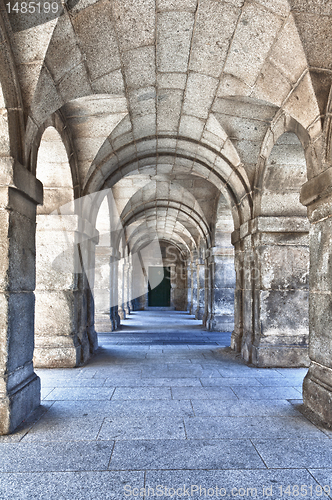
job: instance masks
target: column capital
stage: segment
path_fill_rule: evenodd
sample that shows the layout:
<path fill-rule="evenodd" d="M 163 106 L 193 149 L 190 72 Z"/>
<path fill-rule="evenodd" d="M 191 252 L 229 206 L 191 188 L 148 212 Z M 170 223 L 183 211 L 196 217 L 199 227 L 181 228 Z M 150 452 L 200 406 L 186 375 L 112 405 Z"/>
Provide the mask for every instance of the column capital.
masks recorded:
<path fill-rule="evenodd" d="M 258 233 L 308 233 L 310 228 L 310 224 L 306 216 L 277 216 L 279 217 L 271 216 L 260 216 L 243 223 L 238 230 L 235 230 L 232 234 L 232 243 L 234 246 L 237 242 L 246 237 Z"/>
<path fill-rule="evenodd" d="M 43 204 L 43 185 L 35 176 L 16 160 L 11 157 L 4 157 L 6 158 L 1 158 L 0 187 L 6 187 L 17 190 L 19 191 L 36 204 Z"/>

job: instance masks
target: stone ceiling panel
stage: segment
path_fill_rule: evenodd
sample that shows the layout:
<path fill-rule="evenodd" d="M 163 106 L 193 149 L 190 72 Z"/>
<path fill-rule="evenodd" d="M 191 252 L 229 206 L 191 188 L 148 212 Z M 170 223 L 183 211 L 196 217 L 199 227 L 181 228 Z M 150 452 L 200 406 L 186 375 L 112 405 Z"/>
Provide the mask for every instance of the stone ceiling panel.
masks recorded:
<path fill-rule="evenodd" d="M 224 71 L 238 77 L 250 86 L 253 86 L 278 33 L 282 26 L 282 19 L 277 15 L 261 7 L 254 3 L 246 3 L 242 11 L 241 17 L 231 45 L 230 51 L 226 62 Z"/>

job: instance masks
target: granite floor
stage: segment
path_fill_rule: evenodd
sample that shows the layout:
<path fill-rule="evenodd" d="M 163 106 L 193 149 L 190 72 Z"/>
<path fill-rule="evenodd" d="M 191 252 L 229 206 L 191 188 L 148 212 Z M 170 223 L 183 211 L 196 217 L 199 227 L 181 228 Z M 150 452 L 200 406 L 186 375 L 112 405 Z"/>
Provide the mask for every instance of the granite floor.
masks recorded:
<path fill-rule="evenodd" d="M 44 499 L 53 500 L 98 500 L 134 498 L 216 498 L 253 497 L 257 498 L 332 497 L 332 433 L 304 416 L 301 395 L 301 384 L 307 369 L 259 369 L 247 366 L 229 349 L 230 333 L 205 332 L 199 322 L 186 313 L 167 311 L 134 312 L 124 323 L 122 330 L 115 333 L 107 332 L 107 323 L 99 323 L 100 347 L 96 355 L 86 367 L 73 369 L 37 370 L 42 382 L 42 405 L 15 434 L 0 438 L 0 500 Z"/>

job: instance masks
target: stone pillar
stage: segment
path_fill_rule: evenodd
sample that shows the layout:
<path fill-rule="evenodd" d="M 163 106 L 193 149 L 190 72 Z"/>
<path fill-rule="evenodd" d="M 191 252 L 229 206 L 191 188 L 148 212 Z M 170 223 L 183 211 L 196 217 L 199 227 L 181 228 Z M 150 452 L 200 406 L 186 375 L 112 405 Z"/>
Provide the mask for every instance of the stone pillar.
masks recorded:
<path fill-rule="evenodd" d="M 0 187 L 1 197 L 0 206 L 1 258 L 0 275 L 0 346 L 0 434 L 10 434 L 40 403 L 40 381 L 34 372 L 32 359 L 34 347 L 34 305 L 35 301 L 33 291 L 35 287 L 35 236 L 36 204 L 42 204 L 42 184 L 22 166 L 11 158 L 3 158 L 1 159 L 0 176 Z"/>
<path fill-rule="evenodd" d="M 235 261 L 236 285 L 234 299 L 234 329 L 232 333 L 231 343 L 231 347 L 242 354 L 245 360 L 251 362 L 251 351 L 254 340 L 254 299 L 255 281 L 257 277 L 257 273 L 253 239 L 251 234 L 240 232 L 239 230 L 232 233 L 232 242 L 235 247 Z"/>
<path fill-rule="evenodd" d="M 126 279 L 125 274 L 125 268 L 124 259 L 121 259 L 118 264 L 118 299 L 119 303 L 118 304 L 118 312 L 120 319 L 121 320 L 122 320 L 126 319 L 125 298 L 125 283 Z"/>
<path fill-rule="evenodd" d="M 118 311 L 119 302 L 118 289 L 118 263 L 121 257 L 119 252 L 115 249 L 111 247 L 110 268 L 110 297 L 111 301 L 110 308 L 110 319 L 112 326 L 112 331 L 117 330 L 120 326 L 120 317 Z"/>
<path fill-rule="evenodd" d="M 197 271 L 197 307 L 195 317 L 200 320 L 204 320 L 205 312 L 205 283 L 206 275 L 205 262 L 201 259 L 196 259 Z"/>
<path fill-rule="evenodd" d="M 82 281 L 83 301 L 79 322 L 79 338 L 82 345 L 83 359 L 84 363 L 98 348 L 98 339 L 95 327 L 95 314 L 93 290 L 94 290 L 95 271 L 96 263 L 95 259 L 96 247 L 98 243 L 99 237 L 98 231 L 93 228 L 87 220 L 79 219 L 83 226 L 78 234 L 80 241 L 78 248 L 81 253 L 83 265 L 81 276 Z"/>
<path fill-rule="evenodd" d="M 243 225 L 240 230 L 243 255 L 243 326 L 241 350 L 245 360 L 261 367 L 285 367 L 308 366 L 308 284 L 309 262 L 308 233 L 309 225 L 306 217 L 259 217 Z"/>
<path fill-rule="evenodd" d="M 239 232 L 237 229 L 232 236 L 232 242 L 234 246 L 235 287 L 234 294 L 234 329 L 231 338 L 231 348 L 237 352 L 241 352 L 241 347 L 243 334 L 244 298 L 244 253 L 242 249 L 243 242 L 239 238 Z"/>
<path fill-rule="evenodd" d="M 96 335 L 94 331 L 93 304 L 91 290 L 95 263 L 94 256 L 97 233 L 87 221 L 83 220 L 77 215 L 38 215 L 36 239 L 37 251 L 36 306 L 35 327 L 35 343 L 34 362 L 35 366 L 44 368 L 65 367 L 75 367 L 87 361 L 97 346 Z"/>
<path fill-rule="evenodd" d="M 96 245 L 95 264 L 95 283 L 94 290 L 95 312 L 96 316 L 104 316 L 106 313 L 108 316 L 110 309 L 110 259 L 111 251 L 109 246 Z"/>
<path fill-rule="evenodd" d="M 310 232 L 310 300 L 309 314 L 310 342 L 309 348 L 310 366 L 303 384 L 303 395 L 304 405 L 314 412 L 326 423 L 332 425 L 332 257 L 332 199 L 331 195 L 332 177 L 332 168 L 329 169 L 305 184 L 302 189 L 301 196 L 301 202 L 308 207 L 308 216 L 311 223 Z"/>
<path fill-rule="evenodd" d="M 191 264 L 192 274 L 192 301 L 191 314 L 195 315 L 196 316 L 198 302 L 197 301 L 197 269 L 196 258 L 194 257 L 193 256 Z"/>
<path fill-rule="evenodd" d="M 128 315 L 131 313 L 131 273 L 130 258 L 129 256 L 125 258 L 124 271 L 124 306 L 125 314 Z"/>
<path fill-rule="evenodd" d="M 187 264 L 187 309 L 190 315 L 191 313 L 192 315 L 193 299 L 193 292 L 192 285 L 193 277 L 192 264 L 191 259 Z"/>
<path fill-rule="evenodd" d="M 214 247 L 210 249 L 209 266 L 211 277 L 211 292 L 210 306 L 211 310 L 209 316 L 207 324 L 209 330 L 220 331 L 233 331 L 234 327 L 234 299 L 235 279 L 234 256 L 234 252 L 232 248 L 222 248 Z"/>

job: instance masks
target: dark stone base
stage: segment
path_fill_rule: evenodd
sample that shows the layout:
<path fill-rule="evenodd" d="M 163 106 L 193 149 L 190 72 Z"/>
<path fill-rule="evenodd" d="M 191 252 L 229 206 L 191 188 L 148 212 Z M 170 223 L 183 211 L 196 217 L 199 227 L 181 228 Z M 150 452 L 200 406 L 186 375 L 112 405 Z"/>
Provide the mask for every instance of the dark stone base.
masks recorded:
<path fill-rule="evenodd" d="M 246 359 L 257 367 L 284 368 L 309 367 L 310 363 L 307 346 L 252 346 L 251 359 Z"/>
<path fill-rule="evenodd" d="M 39 378 L 34 372 L 33 375 L 27 380 L 14 389 L 4 398 L 0 400 L 0 435 L 4 435 L 12 433 L 28 416 L 28 415 L 40 405 L 40 389 L 41 387 Z"/>
<path fill-rule="evenodd" d="M 316 363 L 312 363 L 303 383 L 303 399 L 305 407 L 312 411 L 316 415 L 325 423 L 331 426 L 332 424 L 332 369 L 319 365 Z"/>
<path fill-rule="evenodd" d="M 207 322 L 207 326 L 210 331 L 214 331 L 229 332 L 233 331 L 234 327 L 234 316 L 224 315 L 213 315 L 215 316 L 209 318 Z"/>
<path fill-rule="evenodd" d="M 34 366 L 37 368 L 73 368 L 79 366 L 82 362 L 82 350 L 81 346 L 64 347 L 58 346 L 60 347 L 36 347 L 34 351 Z M 87 362 L 87 359 L 83 360 Z"/>

